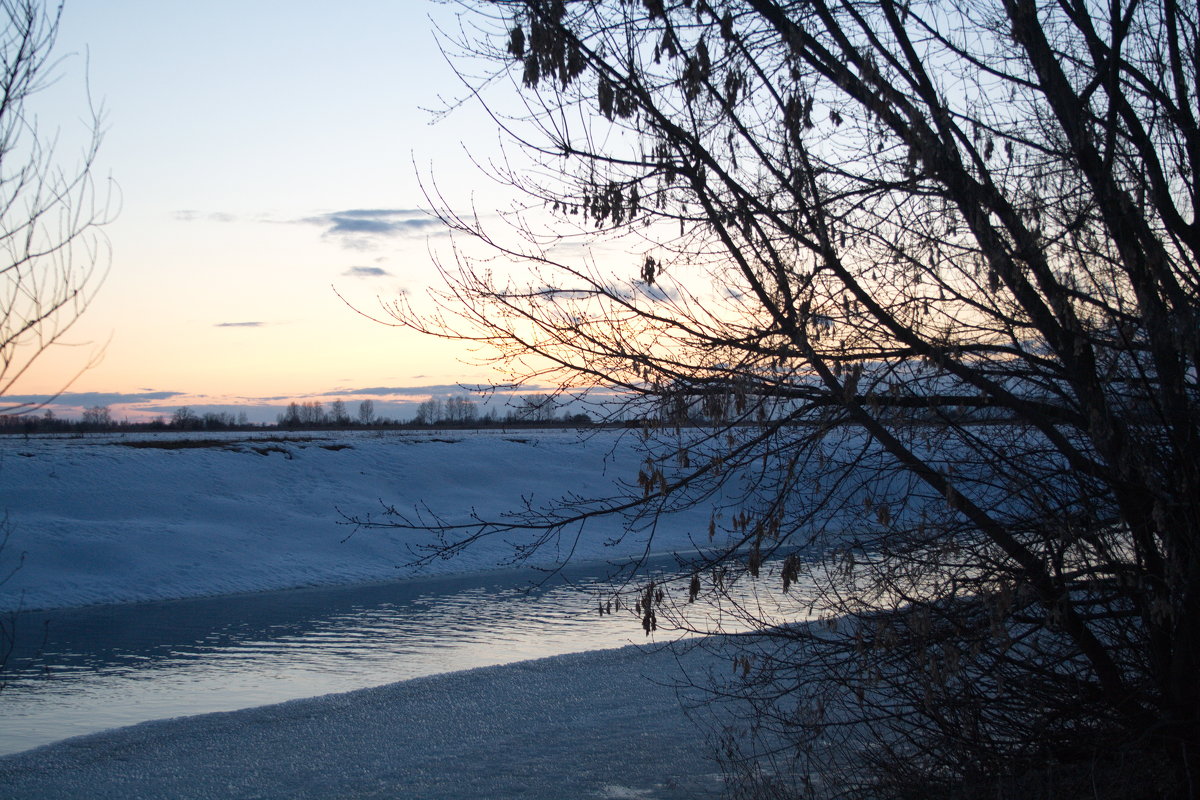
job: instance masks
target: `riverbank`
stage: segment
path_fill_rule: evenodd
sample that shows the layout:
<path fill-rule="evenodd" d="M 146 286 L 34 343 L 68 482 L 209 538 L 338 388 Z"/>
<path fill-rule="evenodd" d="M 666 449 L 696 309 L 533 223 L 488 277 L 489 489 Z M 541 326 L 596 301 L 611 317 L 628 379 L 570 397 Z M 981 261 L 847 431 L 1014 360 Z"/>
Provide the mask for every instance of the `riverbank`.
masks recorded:
<path fill-rule="evenodd" d="M 607 571 L 574 567 L 538 586 L 529 571 L 495 570 L 465 575 L 343 586 L 318 587 L 134 604 L 112 604 L 26 613 L 0 619 L 14 637 L 0 681 L 0 756 L 78 736 L 159 719 L 248 708 L 451 672 L 579 652 L 674 640 L 673 634 L 646 636 L 634 614 L 598 615 L 595 598 Z"/>
<path fill-rule="evenodd" d="M 617 482 L 635 482 L 642 458 L 625 432 L 532 431 L 528 432 L 310 432 L 288 437 L 180 433 L 0 438 L 0 514 L 7 514 L 7 540 L 0 552 L 0 611 L 162 600 L 310 586 L 347 584 L 492 569 L 509 564 L 521 531 L 481 541 L 451 559 L 415 564 L 434 540 L 428 534 L 398 530 L 357 530 L 346 523 L 346 516 L 379 517 L 387 505 L 411 513 L 434 511 L 462 523 L 476 515 L 496 517 L 528 500 L 537 506 L 571 494 L 601 498 L 619 493 Z M 647 552 L 694 551 L 690 533 L 707 529 L 707 513 L 700 509 L 665 518 L 652 536 L 632 535 L 619 542 L 620 519 L 596 520 L 583 536 L 542 547 L 532 563 L 548 566 L 563 560 L 622 560 Z"/>
<path fill-rule="evenodd" d="M 698 698 L 675 689 L 687 675 L 700 680 L 707 670 L 720 667 L 719 656 L 690 644 L 588 652 L 416 679 L 387 686 L 238 711 L 154 722 L 78 738 L 0 759 L 0 783 L 11 800 L 87 797 L 97 800 L 171 798 L 330 798 L 409 797 L 430 800 L 470 798 L 644 798 L 658 800 L 718 797 L 722 779 L 701 726 L 684 711 Z"/>
<path fill-rule="evenodd" d="M 641 458 L 632 442 L 613 431 L 582 438 L 573 431 L 536 433 L 345 434 L 256 437 L 108 437 L 4 439 L 0 444 L 0 508 L 7 511 L 8 540 L 0 554 L 0 610 L 71 607 L 215 596 L 305 586 L 330 586 L 495 570 L 509 563 L 519 530 L 472 548 L 451 561 L 411 564 L 428 539 L 411 532 L 358 530 L 344 524 L 343 514 L 377 514 L 386 502 L 402 508 L 435 508 L 463 520 L 508 511 L 525 499 L 536 505 L 574 492 L 603 497 L 636 478 Z M 11 798 L 392 797 L 627 797 L 672 798 L 713 796 L 721 784 L 710 751 L 672 688 L 689 672 L 704 672 L 713 658 L 700 652 L 634 646 L 417 678 L 390 685 L 254 708 L 150 722 L 67 740 L 0 759 L 0 784 Z M 581 537 L 544 548 L 537 563 L 608 561 L 693 547 L 689 533 L 707 528 L 707 518 L 697 512 L 674 515 L 657 527 L 652 541 L 639 534 L 618 542 L 619 520 L 602 521 Z"/>

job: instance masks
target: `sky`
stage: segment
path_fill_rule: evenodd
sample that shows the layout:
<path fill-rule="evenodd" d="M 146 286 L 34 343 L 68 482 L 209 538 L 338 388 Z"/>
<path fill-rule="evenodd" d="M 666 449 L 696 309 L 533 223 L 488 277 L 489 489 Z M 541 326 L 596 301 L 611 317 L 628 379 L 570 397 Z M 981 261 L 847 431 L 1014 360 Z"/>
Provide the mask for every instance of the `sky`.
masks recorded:
<path fill-rule="evenodd" d="M 434 35 L 435 24 L 455 29 L 455 7 L 416 0 L 163 3 L 146 0 L 67 0 L 57 45 L 56 82 L 30 102 L 42 128 L 58 131 L 60 163 L 71 164 L 86 137 L 89 102 L 103 111 L 103 140 L 94 174 L 99 188 L 112 191 L 113 221 L 103 228 L 110 253 L 107 278 L 64 345 L 44 355 L 8 396 L 32 397 L 67 391 L 51 408 L 69 416 L 84 405 L 110 405 L 115 418 L 146 418 L 187 404 L 196 410 L 246 408 L 254 420 L 267 421 L 291 400 L 374 399 L 380 411 L 405 409 L 434 392 L 486 381 L 490 374 L 458 346 L 372 322 L 353 308 L 372 313 L 405 291 L 419 297 L 434 276 L 432 251 L 446 253 L 450 237 L 429 215 L 423 185 L 436 185 L 452 202 L 489 210 L 505 202 L 505 190 L 483 178 L 469 156 L 485 159 L 498 150 L 496 127 L 476 104 L 466 103 L 447 116 L 434 113 L 463 92 Z"/>

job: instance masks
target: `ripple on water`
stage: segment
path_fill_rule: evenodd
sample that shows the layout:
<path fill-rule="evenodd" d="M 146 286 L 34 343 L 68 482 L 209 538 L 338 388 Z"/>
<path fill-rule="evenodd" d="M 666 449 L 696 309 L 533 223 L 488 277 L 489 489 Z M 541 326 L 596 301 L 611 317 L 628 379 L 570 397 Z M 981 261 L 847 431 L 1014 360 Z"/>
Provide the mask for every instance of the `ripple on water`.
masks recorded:
<path fill-rule="evenodd" d="M 349 587 L 298 590 L 160 603 L 122 605 L 24 614 L 17 619 L 17 646 L 7 663 L 0 702 L 0 754 L 15 752 L 72 736 L 158 718 L 234 709 L 355 689 L 444 672 L 647 641 L 637 621 L 624 614 L 597 616 L 596 596 L 607 573 L 580 569 L 569 574 L 570 584 L 531 587 L 527 573 L 490 574 Z"/>

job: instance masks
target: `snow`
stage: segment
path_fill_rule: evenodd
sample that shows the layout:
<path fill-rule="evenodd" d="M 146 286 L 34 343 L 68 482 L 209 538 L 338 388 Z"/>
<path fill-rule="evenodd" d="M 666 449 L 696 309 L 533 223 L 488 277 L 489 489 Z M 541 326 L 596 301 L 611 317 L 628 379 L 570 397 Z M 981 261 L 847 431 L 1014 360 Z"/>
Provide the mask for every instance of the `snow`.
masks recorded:
<path fill-rule="evenodd" d="M 0 511 L 7 513 L 8 538 L 0 556 L 0 611 L 146 601 L 495 569 L 511 559 L 511 542 L 497 537 L 448 560 L 412 567 L 409 547 L 427 541 L 416 533 L 359 529 L 340 524 L 345 514 L 377 513 L 385 502 L 409 509 L 422 505 L 467 521 L 472 513 L 497 515 L 522 497 L 536 505 L 569 493 L 611 495 L 617 481 L 634 481 L 641 457 L 629 439 L 611 431 L 583 438 L 571 431 L 544 432 L 373 433 L 301 434 L 278 441 L 264 435 L 100 435 L 70 438 L 0 438 Z M 685 644 L 656 649 L 633 646 L 420 678 L 381 687 L 244 710 L 157 721 L 73 739 L 0 759 L 0 783 L 7 798 L 398 797 L 560 797 L 663 798 L 715 796 L 721 785 L 709 748 L 685 713 L 673 685 L 682 666 L 703 672 L 715 657 Z M 675 514 L 653 531 L 614 543 L 620 521 L 603 523 L 538 555 L 538 563 L 617 559 L 692 549 L 691 532 L 706 530 L 708 518 L 700 510 Z M 201 447 L 162 447 L 188 437 Z"/>
<path fill-rule="evenodd" d="M 167 448 L 160 446 L 188 438 L 174 433 L 47 438 L 0 437 L 0 512 L 7 512 L 10 537 L 0 556 L 0 576 L 21 565 L 0 588 L 0 611 L 158 600 L 240 592 L 397 579 L 413 575 L 477 571 L 504 565 L 513 556 L 509 542 L 498 537 L 451 558 L 415 568 L 411 546 L 429 542 L 428 535 L 394 530 L 358 530 L 344 524 L 342 513 L 378 516 L 385 503 L 409 512 L 422 505 L 465 522 L 473 511 L 494 517 L 527 499 L 540 505 L 568 493 L 612 495 L 617 480 L 634 481 L 641 459 L 629 437 L 607 430 L 586 438 L 573 431 L 507 432 L 293 434 L 282 441 L 231 434 L 191 434 L 206 446 Z M 575 562 L 690 549 L 689 533 L 707 529 L 707 518 L 698 510 L 677 514 L 671 525 L 660 525 L 653 542 L 634 535 L 617 547 L 608 541 L 620 531 L 620 521 L 597 522 L 583 538 L 538 553 L 536 563 L 549 564 L 565 558 L 572 546 Z"/>
<path fill-rule="evenodd" d="M 632 436 L 605 430 L 583 438 L 574 431 L 513 432 L 275 434 L 46 437 L 0 437 L 0 506 L 7 538 L 0 552 L 0 612 L 159 600 L 491 570 L 507 565 L 527 530 L 485 540 L 450 560 L 411 565 L 411 548 L 430 542 L 427 535 L 397 530 L 357 530 L 342 524 L 344 514 L 378 514 L 385 503 L 410 511 L 431 508 L 457 522 L 500 515 L 523 499 L 536 508 L 564 496 L 612 496 L 636 481 L 643 458 Z M 0 758 L 0 794 L 7 798 L 559 797 L 660 798 L 716 796 L 722 787 L 709 742 L 699 733 L 674 688 L 681 677 L 729 667 L 711 652 L 680 644 L 656 650 L 633 646 L 431 676 L 379 687 L 243 710 L 156 721 L 86 736 Z M 941 504 L 852 431 L 825 438 L 813 463 L 823 469 L 795 500 L 825 514 L 832 535 L 862 527 L 873 497 L 896 498 L 891 515 L 919 516 Z M 600 520 L 537 553 L 535 563 L 617 561 L 657 553 L 695 551 L 694 532 L 707 543 L 708 509 L 702 504 L 623 537 L 620 519 Z M 990 495 L 983 470 L 976 489 L 990 507 L 1020 511 L 1020 496 Z M 845 479 L 820 485 L 829 464 L 849 466 Z M 939 442 L 918 443 L 926 452 L 955 456 Z M 1049 461 L 1029 474 L 1052 476 L 1060 466 Z M 1028 431 L 999 427 L 991 435 L 1025 437 Z M 188 438 L 200 447 L 160 446 Z"/>
<path fill-rule="evenodd" d="M 6 798 L 341 798 L 391 797 L 452 798 L 693 798 L 718 797 L 722 782 L 702 735 L 685 714 L 674 686 L 680 666 L 696 674 L 712 666 L 715 657 L 704 649 L 680 645 L 654 649 L 633 646 L 414 679 L 381 687 L 245 710 L 158 721 L 79 738 L 0 759 L 0 782 Z"/>

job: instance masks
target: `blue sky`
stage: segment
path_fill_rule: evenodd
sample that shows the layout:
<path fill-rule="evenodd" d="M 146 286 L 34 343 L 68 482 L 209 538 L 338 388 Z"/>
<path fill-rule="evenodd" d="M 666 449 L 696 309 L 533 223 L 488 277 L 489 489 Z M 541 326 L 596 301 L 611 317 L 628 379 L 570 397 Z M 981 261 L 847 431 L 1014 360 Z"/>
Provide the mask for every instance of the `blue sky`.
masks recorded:
<path fill-rule="evenodd" d="M 173 2 L 74 0 L 65 9 L 58 45 L 58 81 L 31 104 L 43 127 L 59 130 L 59 159 L 69 164 L 83 139 L 89 99 L 103 110 L 104 139 L 95 176 L 114 181 L 116 220 L 106 227 L 112 261 L 106 283 L 64 347 L 45 356 L 16 389 L 30 395 L 56 392 L 85 363 L 96 362 L 70 385 L 71 392 L 114 399 L 114 412 L 136 414 L 140 397 L 147 406 L 253 404 L 342 393 L 349 399 L 362 387 L 405 389 L 479 381 L 487 376 L 452 346 L 372 323 L 346 306 L 337 293 L 367 310 L 403 291 L 418 292 L 432 279 L 432 250 L 446 246 L 445 231 L 425 214 L 421 180 L 432 179 L 453 201 L 494 209 L 505 194 L 480 177 L 464 150 L 485 158 L 496 149 L 496 127 L 471 103 L 436 121 L 432 110 L 462 92 L 435 39 L 433 19 L 454 29 L 453 6 L 421 2 Z"/>

